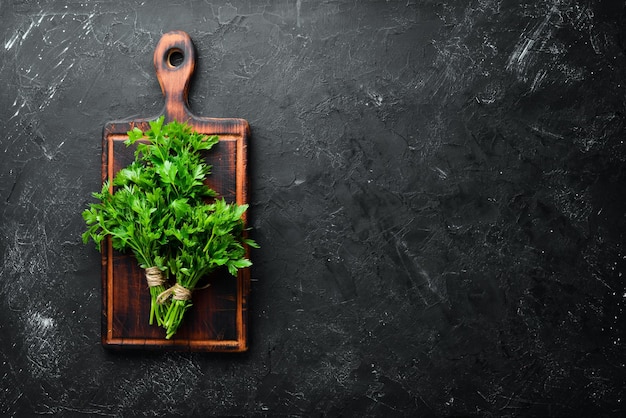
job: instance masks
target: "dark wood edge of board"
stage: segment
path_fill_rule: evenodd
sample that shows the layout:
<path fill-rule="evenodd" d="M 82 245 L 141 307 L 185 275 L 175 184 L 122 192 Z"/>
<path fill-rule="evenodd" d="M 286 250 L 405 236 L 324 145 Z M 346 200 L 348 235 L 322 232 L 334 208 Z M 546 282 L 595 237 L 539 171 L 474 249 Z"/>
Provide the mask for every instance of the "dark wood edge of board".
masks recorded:
<path fill-rule="evenodd" d="M 250 133 L 250 128 L 248 123 L 245 119 L 233 118 L 211 118 L 197 117 L 187 113 L 188 117 L 181 122 L 187 123 L 199 132 L 211 131 L 211 135 L 240 135 L 247 139 Z M 149 129 L 149 122 L 156 120 L 159 116 L 151 118 L 131 119 L 112 121 L 105 124 L 103 131 L 103 138 L 111 134 L 122 135 L 126 135 L 128 131 L 133 129 L 134 127 L 138 127 L 143 130 Z M 165 118 L 165 123 L 171 122 L 168 118 Z"/>

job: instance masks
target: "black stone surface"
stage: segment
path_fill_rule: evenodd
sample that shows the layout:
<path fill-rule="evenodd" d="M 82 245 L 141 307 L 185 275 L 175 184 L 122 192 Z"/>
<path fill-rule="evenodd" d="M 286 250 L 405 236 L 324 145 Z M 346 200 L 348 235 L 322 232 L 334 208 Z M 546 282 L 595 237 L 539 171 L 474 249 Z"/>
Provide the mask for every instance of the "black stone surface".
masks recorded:
<path fill-rule="evenodd" d="M 52 1 L 24 0 L 0 2 L 0 415 L 9 416 L 453 416 L 616 416 L 625 412 L 625 221 L 626 13 L 623 1 L 558 0 L 380 1 Z M 100 346 L 100 254 L 79 240 L 84 227 L 80 214 L 99 185 L 102 126 L 109 120 L 158 114 L 164 102 L 152 66 L 152 53 L 161 34 L 178 28 L 189 33 L 197 47 L 198 63 L 189 98 L 192 110 L 199 116 L 240 117 L 250 121 L 251 224 L 262 249 L 253 252 L 250 351 L 242 355 L 161 353 L 109 353 Z"/>

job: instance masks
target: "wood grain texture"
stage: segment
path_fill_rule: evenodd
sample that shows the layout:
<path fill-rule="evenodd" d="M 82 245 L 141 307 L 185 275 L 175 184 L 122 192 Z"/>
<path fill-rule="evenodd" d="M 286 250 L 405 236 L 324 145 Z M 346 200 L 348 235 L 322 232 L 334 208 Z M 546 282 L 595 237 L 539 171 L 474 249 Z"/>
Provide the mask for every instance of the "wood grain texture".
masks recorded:
<path fill-rule="evenodd" d="M 132 255 L 120 253 L 112 249 L 110 241 L 102 253 L 102 344 L 109 348 L 164 348 L 195 351 L 244 351 L 248 349 L 247 334 L 247 299 L 249 291 L 249 269 L 241 269 L 236 279 L 226 272 L 217 272 L 206 279 L 210 286 L 205 289 L 195 291 L 192 298 L 193 306 L 186 314 L 183 325 L 172 339 L 166 341 L 163 329 L 155 325 L 149 326 L 150 298 L 143 272 Z M 206 161 L 213 169 L 206 183 L 228 201 L 243 204 L 247 203 L 247 142 L 249 134 L 249 124 L 243 119 L 233 119 L 199 117 L 192 114 L 187 105 L 189 82 L 195 66 L 195 51 L 190 37 L 185 32 L 175 31 L 164 34 L 154 51 L 154 63 L 156 74 L 165 97 L 165 106 L 162 112 L 166 123 L 172 121 L 187 122 L 195 131 L 209 135 L 219 135 L 220 142 L 206 153 Z M 126 147 L 127 132 L 137 126 L 144 131 L 149 128 L 148 121 L 156 119 L 159 115 L 151 118 L 115 121 L 105 125 L 103 137 L 102 180 L 112 179 L 119 170 L 133 161 L 134 147 Z"/>

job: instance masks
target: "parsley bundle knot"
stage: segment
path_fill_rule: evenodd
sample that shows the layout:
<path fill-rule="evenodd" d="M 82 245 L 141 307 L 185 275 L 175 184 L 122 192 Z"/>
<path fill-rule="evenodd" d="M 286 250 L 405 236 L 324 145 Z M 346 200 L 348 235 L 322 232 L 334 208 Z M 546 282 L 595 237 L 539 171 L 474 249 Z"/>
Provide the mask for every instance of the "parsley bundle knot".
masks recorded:
<path fill-rule="evenodd" d="M 157 297 L 157 302 L 161 304 L 168 300 L 171 295 L 172 300 L 186 301 L 191 299 L 192 291 L 182 286 L 178 283 L 176 283 L 164 291 Z"/>
<path fill-rule="evenodd" d="M 164 285 L 166 282 L 165 278 L 162 273 L 159 267 L 153 266 L 154 267 L 149 267 L 145 269 L 145 273 L 146 281 L 149 287 L 156 287 Z"/>

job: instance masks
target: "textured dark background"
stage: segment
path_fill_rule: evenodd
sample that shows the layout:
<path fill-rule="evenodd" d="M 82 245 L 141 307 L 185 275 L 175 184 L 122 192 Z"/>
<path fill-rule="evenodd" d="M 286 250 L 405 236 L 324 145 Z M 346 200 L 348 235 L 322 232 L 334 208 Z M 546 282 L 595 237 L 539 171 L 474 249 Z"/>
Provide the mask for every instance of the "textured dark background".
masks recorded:
<path fill-rule="evenodd" d="M 626 411 L 625 320 L 625 187 L 626 13 L 623 1 L 560 0 L 376 1 L 69 1 L 1 1 L 0 12 L 0 415 L 119 416 L 211 415 L 398 416 L 608 416 Z M 108 121 L 131 116 L 156 116 L 164 104 L 152 65 L 152 52 L 162 33 L 178 28 L 191 34 L 199 57 L 189 99 L 192 111 L 199 116 L 240 117 L 250 121 L 251 224 L 262 249 L 253 252 L 250 351 L 244 354 L 109 353 L 100 346 L 100 255 L 79 241 L 84 227 L 80 214 L 99 187 L 102 126 Z"/>

